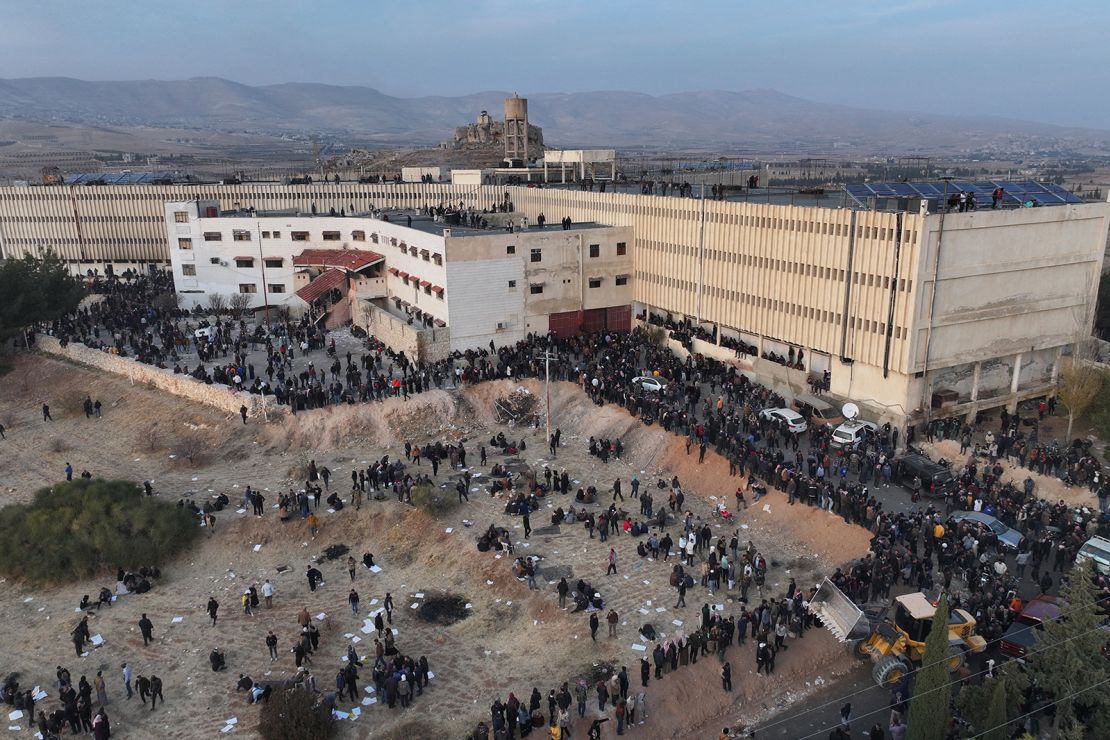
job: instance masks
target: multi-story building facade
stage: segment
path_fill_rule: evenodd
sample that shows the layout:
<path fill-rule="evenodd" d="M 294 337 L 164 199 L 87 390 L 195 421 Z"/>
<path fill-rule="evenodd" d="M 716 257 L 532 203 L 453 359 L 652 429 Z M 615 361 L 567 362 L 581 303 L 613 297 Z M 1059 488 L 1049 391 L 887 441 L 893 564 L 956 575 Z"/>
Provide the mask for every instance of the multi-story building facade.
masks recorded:
<path fill-rule="evenodd" d="M 250 308 L 284 306 L 298 312 L 338 291 L 344 301 L 327 301 L 339 324 L 349 319 L 372 334 L 380 334 L 372 324 L 385 319 L 383 312 L 420 329 L 449 329 L 450 343 L 437 339 L 435 353 L 520 341 L 529 333 L 564 333 L 605 328 L 627 332 L 631 321 L 633 254 L 633 229 L 579 223 L 568 229 L 534 227 L 509 231 L 450 226 L 427 217 L 401 214 L 334 216 L 265 213 L 242 210 L 221 211 L 216 200 L 169 202 L 164 206 L 166 236 L 175 283 L 186 307 L 206 304 L 211 295 L 248 294 Z M 321 290 L 316 280 L 326 280 L 327 293 Z M 345 272 L 343 281 L 334 271 Z"/>
<path fill-rule="evenodd" d="M 902 420 L 1016 403 L 1019 399 L 1052 390 L 1059 353 L 1090 330 L 1107 233 L 1108 203 L 1071 203 L 1049 207 L 946 213 L 892 203 L 890 209 L 794 206 L 539 188 L 416 184 L 323 184 L 300 186 L 249 183 L 244 185 L 0 188 L 0 250 L 8 258 L 50 246 L 79 268 L 112 260 L 120 267 L 141 262 L 164 264 L 168 259 L 165 201 L 216 200 L 221 211 L 253 208 L 336 214 L 449 203 L 484 209 L 508 200 L 533 223 L 541 212 L 554 224 L 562 218 L 632 228 L 625 241 L 633 263 L 624 282 L 639 315 L 671 316 L 712 332 L 716 340 L 694 342 L 694 349 L 726 359 L 782 387 L 804 392 L 806 378 L 829 372 L 832 395 L 862 403 L 872 417 Z M 503 235 L 482 231 L 473 244 L 486 244 L 489 272 L 508 280 L 533 281 L 531 262 L 514 279 L 493 263 Z M 433 281 L 435 265 L 423 262 L 418 245 L 416 257 L 406 250 L 419 278 L 444 288 L 445 302 L 459 289 L 448 275 Z M 387 272 L 387 297 L 421 305 L 429 296 Z M 804 354 L 804 370 L 785 367 L 762 356 L 787 355 L 793 349 Z M 366 242 L 402 272 L 400 248 Z M 738 357 L 724 345 L 741 341 L 758 349 L 755 356 Z M 487 298 L 488 314 L 503 313 L 499 299 Z M 576 233 L 554 230 L 542 237 L 571 239 Z M 421 241 L 424 229 L 413 229 L 405 244 Z M 379 237 L 401 225 L 377 223 Z M 529 332 L 529 309 L 522 308 L 522 331 Z M 943 409 L 931 408 L 936 394 L 948 399 Z M 475 325 L 474 338 L 489 334 Z M 304 246 L 325 246 L 322 237 Z"/>

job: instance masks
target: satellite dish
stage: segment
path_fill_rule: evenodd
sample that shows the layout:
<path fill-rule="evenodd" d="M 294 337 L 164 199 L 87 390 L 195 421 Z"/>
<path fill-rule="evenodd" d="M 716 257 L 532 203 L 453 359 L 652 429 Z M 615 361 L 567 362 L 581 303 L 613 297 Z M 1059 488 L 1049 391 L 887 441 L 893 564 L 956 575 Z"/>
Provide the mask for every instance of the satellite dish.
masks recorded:
<path fill-rule="evenodd" d="M 858 406 L 851 402 L 847 402 L 842 407 L 842 413 L 845 418 L 850 420 L 859 416 L 860 410 Z"/>

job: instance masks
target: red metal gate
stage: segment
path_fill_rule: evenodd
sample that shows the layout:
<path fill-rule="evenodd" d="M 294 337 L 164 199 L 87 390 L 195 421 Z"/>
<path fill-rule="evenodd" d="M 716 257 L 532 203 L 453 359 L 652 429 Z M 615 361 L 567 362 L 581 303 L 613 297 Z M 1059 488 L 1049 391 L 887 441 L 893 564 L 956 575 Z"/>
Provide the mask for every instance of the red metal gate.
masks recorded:
<path fill-rule="evenodd" d="M 631 329 L 631 306 L 619 306 L 607 308 L 607 316 L 606 329 L 610 331 L 621 332 L 629 332 Z"/>

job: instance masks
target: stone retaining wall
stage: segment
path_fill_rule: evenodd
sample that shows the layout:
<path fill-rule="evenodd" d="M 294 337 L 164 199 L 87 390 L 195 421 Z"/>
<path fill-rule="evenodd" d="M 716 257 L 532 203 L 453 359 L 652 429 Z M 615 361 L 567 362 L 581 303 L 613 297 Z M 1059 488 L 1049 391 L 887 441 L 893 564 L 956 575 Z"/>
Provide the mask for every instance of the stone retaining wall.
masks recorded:
<path fill-rule="evenodd" d="M 188 375 L 174 373 L 130 359 L 93 349 L 81 344 L 71 343 L 63 347 L 57 338 L 41 334 L 36 336 L 36 346 L 44 352 L 60 356 L 97 369 L 128 377 L 135 383 L 142 383 L 225 411 L 231 414 L 238 414 L 242 405 L 248 407 L 248 416 L 265 418 L 270 414 L 288 414 L 288 406 L 278 404 L 273 396 L 262 396 L 234 390 L 222 384 L 206 384 Z"/>

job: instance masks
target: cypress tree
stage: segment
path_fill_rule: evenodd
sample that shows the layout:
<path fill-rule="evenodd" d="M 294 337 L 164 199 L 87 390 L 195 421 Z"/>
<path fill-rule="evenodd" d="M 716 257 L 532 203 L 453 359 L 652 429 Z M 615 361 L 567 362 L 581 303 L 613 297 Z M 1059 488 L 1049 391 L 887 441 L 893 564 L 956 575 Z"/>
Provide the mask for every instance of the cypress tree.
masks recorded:
<path fill-rule="evenodd" d="M 1076 732 L 1083 735 L 1082 724 L 1077 718 L 1077 709 L 1083 710 L 1085 716 L 1097 718 L 1105 714 L 1110 698 L 1106 681 L 1110 676 L 1100 651 L 1107 634 L 1100 629 L 1102 618 L 1095 604 L 1096 590 L 1093 581 L 1093 561 L 1075 563 L 1070 572 L 1067 583 L 1061 588 L 1061 595 L 1067 602 L 1066 619 L 1043 623 L 1043 629 L 1035 631 L 1034 647 L 1030 655 L 1030 673 L 1039 686 L 1055 701 L 1054 736 Z"/>
<path fill-rule="evenodd" d="M 917 671 L 909 707 L 906 740 L 942 740 L 946 734 L 948 722 L 951 715 L 950 705 L 951 689 L 948 662 L 949 639 L 948 634 L 948 608 L 946 596 L 942 596 L 934 615 L 930 632 L 926 640 L 922 668 Z"/>

